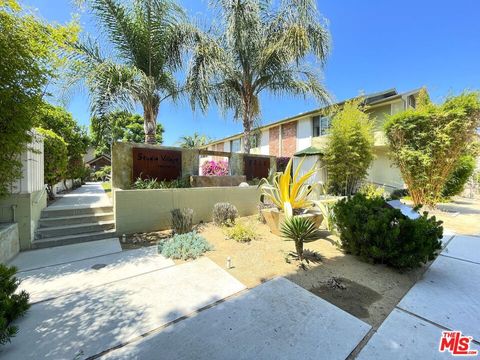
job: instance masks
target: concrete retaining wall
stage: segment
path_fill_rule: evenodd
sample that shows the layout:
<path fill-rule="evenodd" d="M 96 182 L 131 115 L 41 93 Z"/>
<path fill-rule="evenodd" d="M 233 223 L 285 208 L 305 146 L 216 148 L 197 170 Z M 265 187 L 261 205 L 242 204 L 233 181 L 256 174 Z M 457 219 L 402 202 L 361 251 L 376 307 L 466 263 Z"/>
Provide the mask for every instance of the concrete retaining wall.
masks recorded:
<path fill-rule="evenodd" d="M 20 251 L 19 236 L 18 226 L 15 222 L 14 224 L 8 224 L 0 225 L 0 263 L 5 263 L 14 257 Z"/>
<path fill-rule="evenodd" d="M 241 217 L 256 214 L 260 195 L 260 190 L 255 186 L 248 187 L 222 187 L 152 190 L 115 190 L 114 195 L 114 206 L 117 234 L 123 234 L 170 229 L 171 225 L 171 218 L 170 211 L 175 208 L 192 208 L 194 212 L 194 223 L 212 221 L 212 212 L 214 204 L 221 202 L 229 202 L 236 206 Z"/>
<path fill-rule="evenodd" d="M 41 214 L 41 210 L 47 206 L 47 195 L 45 189 L 28 194 L 12 194 L 0 200 L 0 223 L 18 223 L 18 229 L 20 245 L 20 250 L 27 250 L 31 248 L 31 243 L 34 238 L 34 233 L 37 227 L 39 218 Z"/>

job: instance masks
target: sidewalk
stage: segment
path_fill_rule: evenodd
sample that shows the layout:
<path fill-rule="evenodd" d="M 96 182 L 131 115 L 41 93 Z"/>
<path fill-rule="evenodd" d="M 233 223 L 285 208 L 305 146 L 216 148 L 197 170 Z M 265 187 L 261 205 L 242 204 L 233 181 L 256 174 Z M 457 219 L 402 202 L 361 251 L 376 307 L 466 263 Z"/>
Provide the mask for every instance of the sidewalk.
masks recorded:
<path fill-rule="evenodd" d="M 59 196 L 57 200 L 48 206 L 49 209 L 54 209 L 82 207 L 93 207 L 112 206 L 111 202 L 99 182 L 90 182 L 64 195 Z"/>

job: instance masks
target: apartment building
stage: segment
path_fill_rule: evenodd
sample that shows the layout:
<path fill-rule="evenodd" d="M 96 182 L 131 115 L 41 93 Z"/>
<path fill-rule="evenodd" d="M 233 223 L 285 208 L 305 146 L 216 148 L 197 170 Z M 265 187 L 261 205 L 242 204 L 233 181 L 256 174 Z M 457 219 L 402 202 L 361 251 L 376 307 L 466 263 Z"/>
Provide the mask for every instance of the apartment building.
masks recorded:
<path fill-rule="evenodd" d="M 327 143 L 329 130 L 331 123 L 330 109 L 334 106 L 342 106 L 346 101 L 329 106 L 317 109 L 262 126 L 255 130 L 254 143 L 250 152 L 254 154 L 272 155 L 282 157 L 303 156 L 302 151 L 308 149 L 313 156 L 309 156 L 304 163 L 307 167 L 316 162 L 321 163 L 321 153 Z M 394 88 L 384 91 L 364 96 L 367 107 L 367 111 L 375 122 L 374 136 L 375 140 L 375 158 L 369 170 L 368 181 L 384 186 L 388 189 L 403 188 L 403 182 L 399 169 L 393 166 L 387 154 L 387 144 L 382 128 L 387 115 L 394 114 L 407 108 L 416 106 L 416 99 L 420 89 L 399 93 Z M 229 137 L 211 142 L 206 146 L 209 150 L 229 152 L 243 152 L 243 134 L 239 133 Z M 326 173 L 320 173 L 317 180 L 325 181 Z"/>

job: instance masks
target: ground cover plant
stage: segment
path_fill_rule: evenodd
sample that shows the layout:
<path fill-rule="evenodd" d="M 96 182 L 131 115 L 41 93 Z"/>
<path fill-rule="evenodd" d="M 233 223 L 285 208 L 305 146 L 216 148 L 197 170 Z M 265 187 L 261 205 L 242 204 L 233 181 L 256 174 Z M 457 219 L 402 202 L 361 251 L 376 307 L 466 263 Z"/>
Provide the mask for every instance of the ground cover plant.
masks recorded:
<path fill-rule="evenodd" d="M 193 229 L 193 218 L 194 210 L 189 208 L 185 208 L 181 209 L 175 209 L 171 210 L 172 224 L 172 229 L 175 234 L 182 234 L 191 232 Z"/>
<path fill-rule="evenodd" d="M 445 184 L 454 170 L 460 157 L 464 153 L 475 137 L 476 131 L 480 124 L 480 101 L 479 94 L 474 92 L 466 92 L 458 96 L 448 98 L 443 104 L 437 105 L 430 101 L 426 92 L 422 91 L 419 95 L 416 108 L 412 109 L 390 116 L 385 125 L 385 132 L 389 143 L 391 157 L 394 163 L 400 170 L 415 205 L 426 205 L 433 208 L 440 201 Z"/>
<path fill-rule="evenodd" d="M 334 207 L 335 222 L 340 234 L 341 247 L 348 253 L 356 255 L 369 262 L 382 263 L 400 269 L 408 269 L 417 267 L 426 262 L 434 259 L 441 246 L 440 240 L 443 234 L 442 222 L 436 220 L 435 216 L 429 217 L 426 212 L 419 218 L 414 220 L 407 218 L 397 209 L 391 208 L 382 197 L 367 197 L 363 194 L 358 193 L 351 197 L 340 200 Z"/>
<path fill-rule="evenodd" d="M 226 202 L 221 203 L 215 203 L 213 210 L 213 222 L 218 226 L 231 225 L 235 224 L 235 221 L 238 215 L 238 211 L 235 206 Z"/>
<path fill-rule="evenodd" d="M 0 263 L 0 345 L 4 344 L 11 341 L 11 337 L 14 337 L 18 331 L 17 326 L 12 325 L 13 321 L 24 315 L 29 307 L 28 301 L 30 296 L 24 291 L 16 293 L 20 282 L 15 276 L 16 268 L 6 266 Z"/>
<path fill-rule="evenodd" d="M 231 227 L 225 228 L 225 233 L 227 238 L 242 243 L 249 242 L 255 240 L 257 237 L 256 231 L 253 225 L 249 223 L 241 223 L 239 222 Z"/>
<path fill-rule="evenodd" d="M 193 231 L 185 234 L 176 234 L 165 241 L 160 241 L 158 244 L 158 252 L 162 255 L 168 258 L 186 260 L 191 259 L 195 259 L 203 255 L 207 251 L 213 250 L 213 246 L 210 245 L 205 238 Z"/>

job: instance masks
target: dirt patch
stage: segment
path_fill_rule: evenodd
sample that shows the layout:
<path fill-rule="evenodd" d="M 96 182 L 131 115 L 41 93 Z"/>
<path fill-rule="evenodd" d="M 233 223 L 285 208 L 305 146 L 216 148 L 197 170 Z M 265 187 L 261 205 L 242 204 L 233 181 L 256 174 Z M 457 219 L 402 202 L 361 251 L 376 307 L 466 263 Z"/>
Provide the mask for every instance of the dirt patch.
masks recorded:
<path fill-rule="evenodd" d="M 319 240 L 306 244 L 305 250 L 321 255 L 321 262 L 310 262 L 305 269 L 300 268 L 298 261 L 292 259 L 287 255 L 295 249 L 294 243 L 272 234 L 267 226 L 259 222 L 256 216 L 237 219 L 255 230 L 258 238 L 247 243 L 241 243 L 227 239 L 224 229 L 209 223 L 197 227 L 196 231 L 206 238 L 208 242 L 214 246 L 214 250 L 206 253 L 205 255 L 248 287 L 252 288 L 275 277 L 282 276 L 309 290 L 328 301 L 349 312 L 377 328 L 415 282 L 419 279 L 425 268 L 418 269 L 403 274 L 384 266 L 365 263 L 350 255 L 344 254 L 338 247 L 338 237 L 326 231 L 322 232 Z M 137 234 L 127 237 L 127 242 L 122 244 L 124 249 L 152 245 L 170 236 L 170 230 L 146 234 Z M 347 288 L 338 295 L 334 289 L 321 288 L 333 277 L 339 279 Z M 227 258 L 231 258 L 231 268 L 227 268 Z M 176 264 L 185 262 L 175 260 Z"/>
<path fill-rule="evenodd" d="M 369 318 L 369 307 L 375 302 L 381 299 L 383 297 L 378 293 L 370 288 L 345 278 L 338 278 L 332 277 L 332 278 L 323 283 L 318 286 L 308 289 L 314 294 L 334 304 L 349 313 L 359 318 L 365 319 Z"/>
<path fill-rule="evenodd" d="M 405 273 L 401 273 L 385 266 L 368 264 L 359 260 L 355 257 L 344 253 L 337 247 L 340 238 L 326 231 L 322 232 L 322 236 L 319 240 L 306 244 L 306 250 L 321 254 L 321 263 L 310 262 L 305 270 L 299 267 L 298 261 L 289 259 L 288 254 L 295 249 L 293 242 L 287 241 L 275 235 L 271 234 L 267 226 L 261 223 L 254 216 L 237 220 L 246 223 L 255 228 L 258 238 L 248 243 L 240 243 L 231 240 L 227 240 L 222 229 L 210 223 L 205 225 L 199 232 L 214 246 L 215 250 L 205 254 L 209 258 L 250 288 L 276 277 L 283 276 L 308 290 L 319 288 L 315 293 L 321 297 L 360 318 L 374 327 L 378 327 L 410 288 L 419 279 L 425 268 L 419 269 Z M 339 278 L 348 289 L 342 291 L 342 295 L 336 295 L 335 289 L 327 291 L 320 286 L 326 284 L 332 277 Z M 233 268 L 226 269 L 227 257 L 231 258 Z"/>

